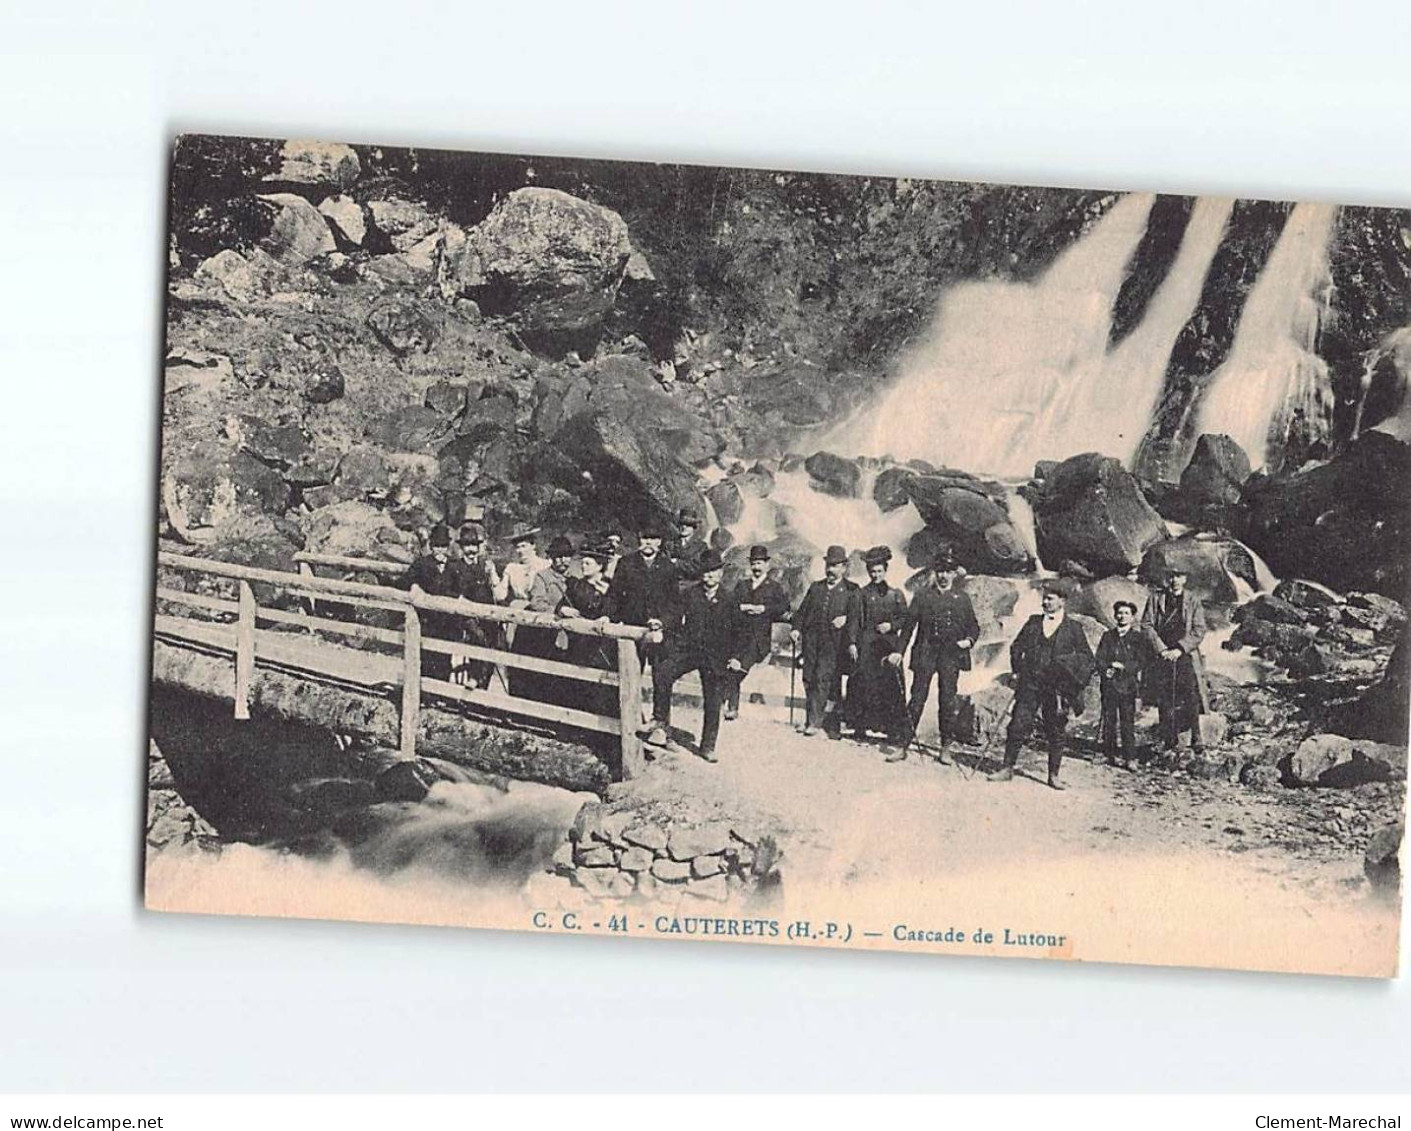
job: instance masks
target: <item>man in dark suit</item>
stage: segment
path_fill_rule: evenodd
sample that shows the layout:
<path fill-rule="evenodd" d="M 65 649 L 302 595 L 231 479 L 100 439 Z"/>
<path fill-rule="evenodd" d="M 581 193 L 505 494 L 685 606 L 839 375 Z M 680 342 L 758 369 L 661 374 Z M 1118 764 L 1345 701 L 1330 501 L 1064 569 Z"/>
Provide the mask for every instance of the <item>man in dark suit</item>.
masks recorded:
<path fill-rule="evenodd" d="M 900 761 L 906 757 L 905 745 L 909 732 L 902 662 L 905 641 L 911 630 L 909 607 L 902 591 L 889 585 L 885 578 L 892 554 L 887 546 L 874 546 L 863 554 L 870 582 L 859 591 L 858 661 L 848 683 L 847 711 L 858 739 L 865 739 L 869 730 L 885 733 L 888 745 L 884 748 L 888 761 Z"/>
<path fill-rule="evenodd" d="M 972 650 L 980 631 L 972 600 L 957 584 L 961 571 L 952 549 L 946 545 L 938 553 L 927 576 L 918 587 L 911 608 L 911 620 L 915 628 L 915 638 L 911 646 L 912 689 L 908 708 L 913 732 L 919 726 L 933 679 L 938 683 L 939 761 L 943 764 L 954 763 L 948 745 L 955 737 L 959 673 L 972 667 Z"/>
<path fill-rule="evenodd" d="M 749 574 L 737 584 L 732 596 L 741 614 L 745 641 L 740 656 L 744 670 L 740 679 L 730 684 L 725 714 L 726 721 L 738 718 L 742 678 L 755 665 L 768 659 L 772 651 L 772 627 L 774 623 L 787 620 L 789 616 L 789 600 L 783 586 L 769 574 L 770 554 L 766 545 L 753 545 L 749 552 Z"/>
<path fill-rule="evenodd" d="M 466 522 L 460 528 L 458 538 L 461 555 L 458 560 L 453 560 L 449 568 L 456 574 L 456 594 L 478 604 L 495 605 L 500 581 L 495 565 L 486 552 L 486 539 L 483 527 L 478 522 Z M 463 625 L 463 638 L 466 643 L 487 648 L 499 648 L 503 641 L 498 622 L 466 619 Z M 455 678 L 463 678 L 470 687 L 488 687 L 494 668 L 488 660 L 467 660 L 455 670 Z"/>
<path fill-rule="evenodd" d="M 1200 646 L 1208 629 L 1200 598 L 1186 589 L 1187 575 L 1182 569 L 1169 568 L 1152 591 L 1142 617 L 1142 624 L 1151 629 L 1160 642 L 1157 658 L 1149 670 L 1148 702 L 1154 698 L 1159 711 L 1159 732 L 1162 743 L 1168 749 L 1174 748 L 1181 733 L 1189 729 L 1193 753 L 1204 749 L 1199 717 L 1209 709 L 1209 698 Z"/>
<path fill-rule="evenodd" d="M 848 557 L 842 545 L 828 546 L 825 557 L 825 577 L 811 584 L 801 604 L 792 617 L 794 643 L 802 646 L 802 675 L 805 687 L 806 709 L 802 733 L 809 737 L 826 725 L 830 734 L 836 736 L 837 718 L 825 719 L 829 702 L 838 703 L 842 698 L 842 677 L 858 656 L 860 605 L 857 586 L 846 578 Z"/>
<path fill-rule="evenodd" d="M 670 557 L 675 562 L 680 578 L 680 586 L 683 590 L 698 581 L 702 572 L 700 561 L 703 554 L 711 547 L 700 533 L 703 526 L 700 516 L 690 509 L 683 508 L 678 512 L 676 536 L 670 548 Z"/>
<path fill-rule="evenodd" d="M 1057 791 L 1067 788 L 1059 777 L 1063 754 L 1063 737 L 1070 706 L 1081 705 L 1083 691 L 1092 674 L 1094 658 L 1082 628 L 1065 615 L 1067 589 L 1062 582 L 1046 583 L 1041 601 L 1042 612 L 1027 619 L 1010 648 L 1011 669 L 1017 685 L 1007 734 L 1003 768 L 988 776 L 991 781 L 1011 781 L 1020 750 L 1032 731 L 1037 717 L 1042 723 L 1048 746 L 1048 785 Z"/>
<path fill-rule="evenodd" d="M 1096 659 L 1101 691 L 1101 729 L 1104 752 L 1110 762 L 1129 768 L 1135 758 L 1135 712 L 1143 676 L 1162 646 L 1149 627 L 1136 625 L 1137 605 L 1129 600 L 1118 600 L 1113 607 L 1114 627 L 1107 630 L 1098 645 Z"/>
<path fill-rule="evenodd" d="M 678 585 L 680 575 L 675 564 L 668 559 L 663 549 L 665 537 L 661 524 L 647 520 L 638 526 L 638 549 L 621 558 L 616 565 L 608 593 L 607 604 L 613 617 L 620 622 L 649 628 L 653 636 L 638 642 L 639 657 L 644 669 L 654 664 L 660 648 L 661 634 L 665 624 L 677 615 L 681 596 Z"/>
<path fill-rule="evenodd" d="M 645 741 L 659 747 L 669 742 L 672 690 L 677 679 L 692 671 L 699 672 L 703 696 L 703 723 L 698 755 L 707 762 L 717 762 L 716 748 L 721 712 L 729 684 L 744 674 L 739 652 L 744 642 L 739 609 L 722 587 L 723 564 L 717 551 L 707 549 L 698 560 L 701 569 L 700 584 L 691 588 L 683 597 L 679 615 L 665 625 L 663 651 L 660 660 L 653 665 L 653 728 Z"/>
<path fill-rule="evenodd" d="M 451 540 L 449 528 L 443 524 L 437 524 L 430 531 L 427 553 L 416 558 L 397 584 L 408 591 L 416 589 L 426 594 L 441 597 L 460 597 L 461 574 L 451 555 Z M 422 636 L 447 642 L 460 641 L 462 633 L 462 619 L 452 614 L 441 612 L 422 612 L 421 619 Z M 449 654 L 422 648 L 422 674 L 434 679 L 449 680 L 451 676 L 451 658 Z"/>

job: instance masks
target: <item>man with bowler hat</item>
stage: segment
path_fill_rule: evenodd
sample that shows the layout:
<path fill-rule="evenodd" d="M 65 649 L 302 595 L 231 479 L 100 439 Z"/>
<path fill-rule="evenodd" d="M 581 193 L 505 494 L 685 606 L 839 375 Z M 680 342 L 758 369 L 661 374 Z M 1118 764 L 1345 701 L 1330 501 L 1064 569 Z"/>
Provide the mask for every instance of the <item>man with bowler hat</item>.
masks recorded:
<path fill-rule="evenodd" d="M 646 740 L 650 745 L 664 746 L 669 740 L 673 685 L 691 670 L 699 673 L 703 697 L 703 723 L 698 755 L 707 762 L 717 762 L 716 745 L 728 684 L 741 678 L 744 668 L 738 652 L 744 642 L 738 607 L 722 587 L 723 562 L 718 552 L 708 548 L 699 558 L 700 584 L 692 587 L 683 595 L 679 614 L 664 626 L 663 657 L 653 665 L 653 727 Z"/>
<path fill-rule="evenodd" d="M 756 544 L 749 550 L 749 572 L 736 586 L 732 596 L 741 615 L 745 641 L 739 657 L 744 668 L 741 678 L 730 683 L 725 714 L 726 721 L 738 718 L 742 680 L 751 667 L 768 659 L 772 651 L 772 629 L 774 622 L 787 621 L 789 614 L 789 601 L 783 586 L 769 574 L 770 556 L 767 546 Z"/>
<path fill-rule="evenodd" d="M 953 758 L 948 747 L 955 738 L 959 672 L 971 670 L 973 647 L 979 635 L 979 625 L 970 596 L 957 585 L 962 572 L 951 546 L 945 544 L 938 552 L 916 591 L 911 607 L 911 621 L 916 632 L 911 647 L 912 688 L 908 709 L 913 733 L 920 724 L 933 680 L 937 681 L 939 748 L 938 760 L 943 764 L 952 764 Z"/>
<path fill-rule="evenodd" d="M 860 605 L 857 586 L 847 579 L 848 554 L 841 545 L 831 545 L 826 552 L 824 562 L 825 578 L 813 582 L 791 620 L 794 626 L 791 635 L 796 646 L 801 646 L 803 680 L 805 688 L 805 716 L 802 733 L 809 737 L 823 727 L 836 738 L 838 724 L 836 716 L 827 716 L 828 703 L 839 704 L 842 699 L 842 677 L 858 656 Z"/>

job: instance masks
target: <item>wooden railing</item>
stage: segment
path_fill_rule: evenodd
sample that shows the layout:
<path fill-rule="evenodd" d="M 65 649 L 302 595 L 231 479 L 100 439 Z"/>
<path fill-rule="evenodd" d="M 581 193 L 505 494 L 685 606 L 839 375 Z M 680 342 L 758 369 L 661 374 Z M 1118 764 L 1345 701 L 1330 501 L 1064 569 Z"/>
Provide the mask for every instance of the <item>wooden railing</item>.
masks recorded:
<path fill-rule="evenodd" d="M 310 670 L 334 678 L 352 678 L 363 683 L 400 685 L 400 744 L 405 755 L 414 755 L 420 712 L 428 696 L 502 713 L 617 736 L 623 777 L 633 777 L 644 765 L 639 735 L 643 680 L 637 645 L 649 633 L 641 627 L 553 615 L 426 594 L 414 586 L 411 591 L 313 575 L 311 566 L 320 563 L 355 572 L 405 573 L 405 566 L 359 559 L 303 554 L 298 573 L 264 569 L 163 552 L 158 555 L 159 570 L 171 570 L 182 576 L 213 578 L 235 587 L 235 599 L 158 583 L 158 602 L 213 614 L 216 620 L 157 613 L 156 632 L 232 652 L 235 660 L 234 709 L 236 719 L 248 719 L 250 686 L 259 661 L 291 665 L 290 642 L 303 638 L 261 627 L 261 623 L 302 629 L 316 639 L 325 634 L 371 643 L 381 651 L 351 652 L 351 660 L 307 655 Z M 429 652 L 595 685 L 617 687 L 617 712 L 603 716 L 578 708 L 484 688 L 464 686 L 422 674 L 422 653 Z M 466 621 L 547 629 L 614 642 L 615 670 L 424 635 L 423 613 L 446 614 Z M 401 620 L 400 630 L 317 613 L 319 604 L 378 610 Z M 297 611 L 256 601 L 256 586 L 269 586 L 303 607 Z"/>

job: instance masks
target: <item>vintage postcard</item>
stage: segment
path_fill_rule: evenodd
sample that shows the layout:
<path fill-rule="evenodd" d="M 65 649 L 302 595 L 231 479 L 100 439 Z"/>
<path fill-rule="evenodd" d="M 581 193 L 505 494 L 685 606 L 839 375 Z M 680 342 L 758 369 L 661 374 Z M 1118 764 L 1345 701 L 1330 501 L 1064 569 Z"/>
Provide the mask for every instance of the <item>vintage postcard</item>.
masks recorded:
<path fill-rule="evenodd" d="M 145 903 L 157 910 L 437 924 L 584 935 L 1395 976 L 1407 762 L 1411 509 L 1411 210 L 472 153 L 287 140 L 182 135 L 173 147 L 153 660 Z"/>

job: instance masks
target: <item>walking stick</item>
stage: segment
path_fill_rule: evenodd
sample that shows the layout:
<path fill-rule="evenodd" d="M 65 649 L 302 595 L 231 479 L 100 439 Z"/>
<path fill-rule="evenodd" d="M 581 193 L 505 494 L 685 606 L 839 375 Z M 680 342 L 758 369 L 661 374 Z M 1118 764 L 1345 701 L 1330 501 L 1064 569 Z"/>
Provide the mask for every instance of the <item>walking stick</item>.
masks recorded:
<path fill-rule="evenodd" d="M 790 681 L 788 702 L 789 724 L 791 728 L 794 726 L 795 694 L 797 663 L 797 646 L 791 635 L 790 642 Z"/>

